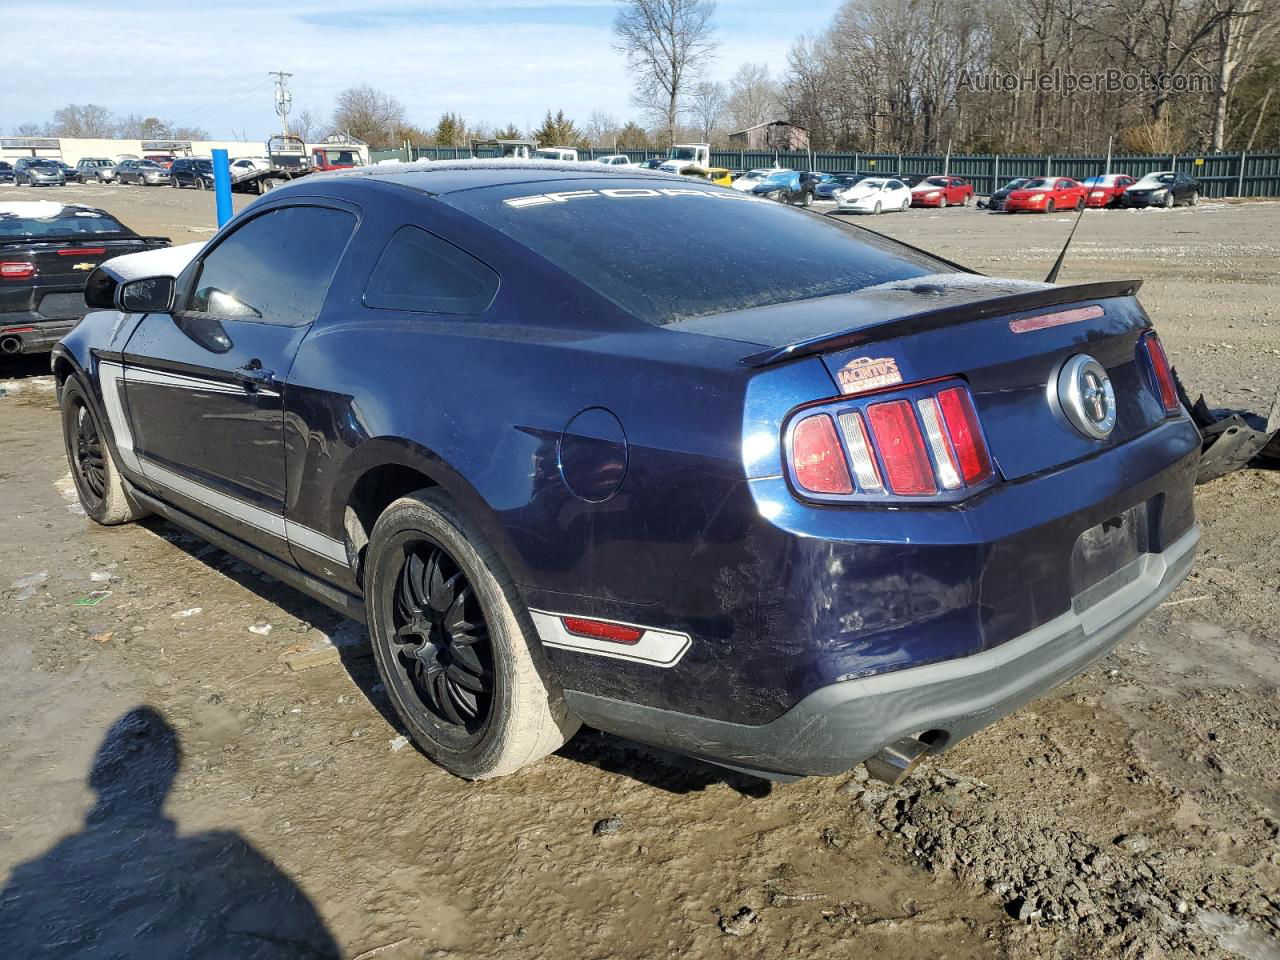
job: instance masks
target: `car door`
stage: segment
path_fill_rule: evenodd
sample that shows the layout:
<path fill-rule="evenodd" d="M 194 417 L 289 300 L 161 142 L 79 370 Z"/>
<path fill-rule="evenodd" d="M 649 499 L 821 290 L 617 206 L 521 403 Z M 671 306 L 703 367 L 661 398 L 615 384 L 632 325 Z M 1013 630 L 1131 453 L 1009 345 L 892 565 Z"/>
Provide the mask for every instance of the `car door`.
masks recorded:
<path fill-rule="evenodd" d="M 299 344 L 321 310 L 331 280 L 357 222 L 356 210 L 341 203 L 297 198 L 271 205 L 237 222 L 182 272 L 172 313 L 146 314 L 128 341 L 123 355 L 125 387 L 135 449 L 141 470 L 157 494 L 191 515 L 275 556 L 289 559 L 283 514 L 285 484 L 283 387 Z"/>

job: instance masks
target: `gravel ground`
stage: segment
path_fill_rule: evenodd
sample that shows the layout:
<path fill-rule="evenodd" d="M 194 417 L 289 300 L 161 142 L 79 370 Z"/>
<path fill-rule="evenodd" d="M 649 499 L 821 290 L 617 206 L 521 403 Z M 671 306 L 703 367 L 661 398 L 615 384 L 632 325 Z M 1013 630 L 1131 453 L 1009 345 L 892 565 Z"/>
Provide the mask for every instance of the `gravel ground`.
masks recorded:
<path fill-rule="evenodd" d="M 0 504 L 5 519 L 0 567 L 0 821 L 0 940 L 27 957 L 168 956 L 518 957 L 522 960 L 696 956 L 930 958 L 1161 957 L 1280 958 L 1280 548 L 1280 474 L 1246 469 L 1198 490 L 1204 545 L 1193 577 L 1095 669 L 947 753 L 899 789 L 868 782 L 858 774 L 775 787 L 587 731 L 543 764 L 499 782 L 466 785 L 435 768 L 402 741 L 369 660 L 350 645 L 341 664 L 292 673 L 280 658 L 327 635 L 358 639 L 361 629 L 173 527 L 154 521 L 108 531 L 88 523 L 73 500 L 49 382 L 35 360 L 10 366 L 0 388 Z M 1086 213 L 1061 279 L 1146 278 L 1142 297 L 1187 385 L 1216 404 L 1265 413 L 1280 377 L 1280 204 L 1204 204 L 1194 210 Z M 956 209 L 869 217 L 859 222 L 989 272 L 1042 279 L 1071 225 L 1068 217 L 1003 216 Z M 185 241 L 210 233 L 213 198 L 193 191 L 87 186 L 65 188 L 58 197 L 103 205 L 137 229 Z"/>

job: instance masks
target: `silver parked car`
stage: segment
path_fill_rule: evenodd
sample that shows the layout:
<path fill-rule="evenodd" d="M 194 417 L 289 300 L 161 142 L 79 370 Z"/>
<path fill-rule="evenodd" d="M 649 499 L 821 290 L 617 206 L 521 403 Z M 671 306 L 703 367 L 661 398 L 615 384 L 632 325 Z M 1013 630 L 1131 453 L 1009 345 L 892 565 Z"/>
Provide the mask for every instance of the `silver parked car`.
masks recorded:
<path fill-rule="evenodd" d="M 116 168 L 116 176 L 120 183 L 136 183 L 140 185 L 151 185 L 168 184 L 170 180 L 170 174 L 168 170 L 156 162 L 148 160 L 124 160 Z"/>
<path fill-rule="evenodd" d="M 94 181 L 108 183 L 116 181 L 116 161 L 106 158 L 85 157 L 79 160 L 76 166 L 82 182 Z"/>
<path fill-rule="evenodd" d="M 60 186 L 65 185 L 65 175 L 57 163 L 50 159 L 35 157 L 26 157 L 18 159 L 14 165 L 14 179 L 17 186 L 27 185 L 34 186 Z"/>

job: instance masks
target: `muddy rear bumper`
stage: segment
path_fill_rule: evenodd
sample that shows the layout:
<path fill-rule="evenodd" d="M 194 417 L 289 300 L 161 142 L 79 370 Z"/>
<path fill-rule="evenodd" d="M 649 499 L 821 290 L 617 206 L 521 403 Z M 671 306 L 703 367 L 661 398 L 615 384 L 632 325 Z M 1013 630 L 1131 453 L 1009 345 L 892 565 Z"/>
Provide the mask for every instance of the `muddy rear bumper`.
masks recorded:
<path fill-rule="evenodd" d="M 935 750 L 942 750 L 1067 681 L 1108 653 L 1127 632 L 1168 596 L 1190 572 L 1201 531 L 1195 526 L 1161 553 L 1146 553 L 1113 576 L 1121 586 L 1090 605 L 1077 607 L 997 647 L 960 658 L 832 684 L 819 688 L 772 722 L 746 726 L 568 690 L 565 694 L 570 709 L 592 727 L 751 772 L 788 775 L 832 775 L 846 771 L 901 737 L 929 732 Z M 1088 595 L 1096 598 L 1101 591 L 1090 589 Z"/>

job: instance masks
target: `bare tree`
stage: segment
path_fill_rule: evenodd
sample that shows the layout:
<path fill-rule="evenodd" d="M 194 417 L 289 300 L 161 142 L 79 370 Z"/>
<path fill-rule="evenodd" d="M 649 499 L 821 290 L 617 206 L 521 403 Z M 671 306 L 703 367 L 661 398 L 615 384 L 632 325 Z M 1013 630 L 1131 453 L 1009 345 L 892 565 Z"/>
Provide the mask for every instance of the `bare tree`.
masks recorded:
<path fill-rule="evenodd" d="M 621 125 L 615 116 L 600 110 L 592 111 L 587 121 L 584 133 L 585 138 L 592 146 L 612 148 L 619 132 Z"/>
<path fill-rule="evenodd" d="M 44 124 L 34 121 L 28 121 L 15 125 L 12 129 L 13 136 L 18 137 L 33 137 L 45 135 L 51 135 L 51 128 L 49 124 Z"/>
<path fill-rule="evenodd" d="M 76 138 L 108 138 L 113 135 L 116 123 L 111 111 L 105 106 L 90 103 L 88 104 L 70 104 L 54 112 L 53 127 L 57 136 Z"/>
<path fill-rule="evenodd" d="M 290 116 L 289 122 L 290 132 L 308 143 L 315 142 L 327 134 L 325 123 L 319 114 L 307 106 Z"/>
<path fill-rule="evenodd" d="M 778 87 L 770 75 L 768 64 L 742 63 L 729 83 L 728 100 L 726 106 L 728 115 L 734 130 L 742 130 L 778 118 L 780 100 Z"/>
<path fill-rule="evenodd" d="M 696 130 L 699 138 L 706 143 L 712 142 L 716 133 L 721 129 L 722 122 L 726 115 L 728 95 L 725 86 L 720 82 L 702 81 L 692 87 L 685 110 L 687 117 Z"/>
<path fill-rule="evenodd" d="M 715 6 L 713 0 L 619 0 L 620 6 L 614 25 L 615 48 L 625 55 L 629 66 L 638 76 L 634 100 L 637 105 L 661 115 L 665 122 L 667 143 L 673 143 L 683 95 L 691 83 L 697 80 L 715 51 L 714 26 L 712 22 Z"/>
<path fill-rule="evenodd" d="M 366 84 L 346 88 L 338 94 L 333 115 L 333 123 L 336 128 L 372 145 L 381 146 L 394 144 L 396 129 L 405 125 L 405 109 L 398 99 Z"/>

